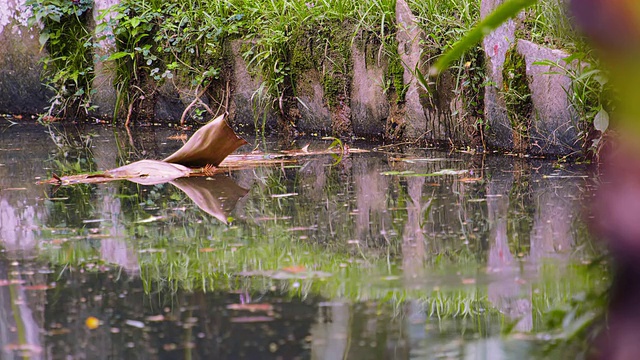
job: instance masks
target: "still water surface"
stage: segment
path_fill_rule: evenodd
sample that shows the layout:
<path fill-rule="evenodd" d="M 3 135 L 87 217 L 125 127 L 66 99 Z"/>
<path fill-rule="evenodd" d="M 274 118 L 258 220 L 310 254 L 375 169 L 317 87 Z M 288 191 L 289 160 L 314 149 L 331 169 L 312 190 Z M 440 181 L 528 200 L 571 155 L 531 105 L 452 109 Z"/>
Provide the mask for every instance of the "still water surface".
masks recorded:
<path fill-rule="evenodd" d="M 494 359 L 565 358 L 581 350 L 572 337 L 583 320 L 589 322 L 599 311 L 597 304 L 581 307 L 608 285 L 608 273 L 600 262 L 602 249 L 589 238 L 583 219 L 583 201 L 595 181 L 584 166 L 496 155 L 483 156 L 418 149 L 353 153 L 340 158 L 328 155 L 298 157 L 296 162 L 252 168 L 208 178 L 183 179 L 161 185 L 145 186 L 127 182 L 59 187 L 35 184 L 41 178 L 110 169 L 141 158 L 162 159 L 182 145 L 178 130 L 146 127 L 130 134 L 109 127 L 49 128 L 19 124 L 0 128 L 0 339 L 2 359 Z M 239 150 L 279 151 L 284 145 L 262 139 Z M 309 149 L 326 149 L 332 141 L 312 141 Z M 302 148 L 306 140 L 286 147 Z"/>

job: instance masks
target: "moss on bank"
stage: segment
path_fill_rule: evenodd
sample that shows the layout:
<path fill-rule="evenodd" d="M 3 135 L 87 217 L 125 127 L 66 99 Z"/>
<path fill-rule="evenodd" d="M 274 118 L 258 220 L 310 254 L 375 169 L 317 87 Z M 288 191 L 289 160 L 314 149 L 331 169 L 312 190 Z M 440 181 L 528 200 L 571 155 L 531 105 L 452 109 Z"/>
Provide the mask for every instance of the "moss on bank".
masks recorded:
<path fill-rule="evenodd" d="M 513 135 L 513 146 L 515 151 L 526 151 L 529 146 L 529 131 L 533 109 L 531 97 L 531 91 L 529 88 L 526 71 L 526 65 L 524 57 L 518 53 L 514 46 L 507 52 L 502 74 L 503 76 L 503 93 L 507 109 L 507 113 L 512 127 Z"/>

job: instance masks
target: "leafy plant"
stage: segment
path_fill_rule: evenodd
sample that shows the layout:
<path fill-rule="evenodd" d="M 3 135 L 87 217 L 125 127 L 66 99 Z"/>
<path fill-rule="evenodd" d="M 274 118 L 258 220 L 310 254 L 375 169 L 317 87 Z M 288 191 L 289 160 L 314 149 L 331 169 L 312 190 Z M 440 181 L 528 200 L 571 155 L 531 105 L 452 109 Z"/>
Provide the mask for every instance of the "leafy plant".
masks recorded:
<path fill-rule="evenodd" d="M 24 3 L 30 8 L 32 14 L 28 21 L 29 27 L 41 22 L 43 26 L 39 39 L 41 46 L 46 49 L 49 55 L 43 59 L 44 69 L 43 77 L 49 86 L 53 88 L 55 94 L 47 113 L 48 117 L 69 116 L 86 116 L 91 109 L 90 101 L 93 66 L 92 49 L 94 45 L 87 23 L 91 11 L 93 7 L 93 0 L 76 0 L 72 1 L 56 0 L 29 0 Z"/>
<path fill-rule="evenodd" d="M 596 60 L 583 53 L 577 52 L 572 55 L 557 62 L 546 60 L 533 63 L 539 65 L 550 66 L 556 69 L 555 73 L 567 76 L 571 79 L 571 88 L 566 90 L 572 106 L 582 123 L 576 125 L 580 130 L 580 136 L 585 143 L 585 149 L 597 155 L 602 137 L 609 128 L 609 119 L 608 112 L 614 109 L 613 99 L 615 95 L 608 80 L 608 74 L 599 64 Z"/>

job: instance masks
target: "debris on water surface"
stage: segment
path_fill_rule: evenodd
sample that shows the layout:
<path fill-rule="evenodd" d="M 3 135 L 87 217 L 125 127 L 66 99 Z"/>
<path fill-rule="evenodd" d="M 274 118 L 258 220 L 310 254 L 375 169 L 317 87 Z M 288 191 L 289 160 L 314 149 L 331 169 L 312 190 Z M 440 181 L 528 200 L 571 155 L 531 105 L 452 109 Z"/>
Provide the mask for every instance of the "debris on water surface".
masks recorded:
<path fill-rule="evenodd" d="M 96 317 L 90 316 L 85 320 L 85 324 L 88 329 L 92 330 L 97 329 L 100 325 L 100 321 Z"/>
<path fill-rule="evenodd" d="M 9 280 L 7 279 L 0 279 L 0 286 L 19 285 L 24 284 L 25 282 L 24 280 L 14 279 Z"/>
<path fill-rule="evenodd" d="M 273 317 L 265 316 L 251 316 L 247 317 L 234 317 L 229 320 L 233 323 L 250 323 L 265 322 L 269 322 L 275 320 Z"/>
<path fill-rule="evenodd" d="M 146 317 L 145 320 L 151 322 L 160 322 L 165 320 L 165 316 L 161 314 L 157 315 L 155 315 Z"/>
<path fill-rule="evenodd" d="M 53 286 L 46 284 L 36 284 L 38 285 L 33 285 L 25 286 L 21 287 L 25 290 L 32 290 L 36 291 L 41 290 L 47 290 L 53 288 Z"/>
<path fill-rule="evenodd" d="M 391 176 L 392 175 L 398 176 L 413 177 L 424 177 L 441 176 L 460 175 L 469 172 L 469 170 L 459 170 L 447 169 L 443 169 L 438 171 L 430 173 L 417 173 L 413 171 L 390 171 L 382 172 L 381 175 Z"/>
<path fill-rule="evenodd" d="M 153 185 L 172 181 L 180 178 L 209 176 L 230 171 L 268 165 L 282 165 L 296 161 L 293 157 L 307 155 L 335 154 L 340 152 L 332 148 L 318 151 L 308 151 L 307 146 L 301 151 L 284 151 L 278 154 L 255 153 L 229 156 L 232 152 L 247 142 L 236 134 L 228 124 L 224 116 L 219 116 L 195 132 L 191 138 L 177 151 L 163 160 L 142 160 L 113 169 L 97 173 L 60 176 L 53 174 L 51 179 L 38 181 L 38 184 L 66 185 L 100 183 L 121 180 L 127 180 L 144 185 Z M 348 152 L 365 152 L 365 150 L 351 149 Z"/>
<path fill-rule="evenodd" d="M 140 329 L 145 327 L 144 323 L 140 321 L 127 319 L 125 322 L 125 324 L 136 328 L 140 328 Z"/>
<path fill-rule="evenodd" d="M 10 351 L 19 353 L 21 357 L 25 357 L 28 358 L 32 355 L 37 355 L 42 353 L 43 348 L 35 344 L 21 343 L 10 343 L 3 346 L 4 351 Z"/>
<path fill-rule="evenodd" d="M 234 310 L 243 311 L 241 310 L 252 312 L 269 312 L 273 311 L 273 305 L 264 303 L 241 303 L 237 304 L 229 304 L 226 308 L 230 310 Z"/>

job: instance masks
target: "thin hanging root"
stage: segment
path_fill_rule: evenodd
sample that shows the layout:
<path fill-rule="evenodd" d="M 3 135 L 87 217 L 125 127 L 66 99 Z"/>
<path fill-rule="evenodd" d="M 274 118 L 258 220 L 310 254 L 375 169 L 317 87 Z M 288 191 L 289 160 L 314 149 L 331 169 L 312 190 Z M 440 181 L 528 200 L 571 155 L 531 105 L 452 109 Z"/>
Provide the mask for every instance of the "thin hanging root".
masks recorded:
<path fill-rule="evenodd" d="M 228 79 L 226 82 L 225 105 L 225 114 L 229 114 L 229 100 L 231 95 L 230 90 L 230 82 Z"/>
<path fill-rule="evenodd" d="M 134 101 L 131 101 L 128 107 L 127 115 L 125 123 L 125 127 L 128 128 L 131 120 L 133 109 Z"/>
<path fill-rule="evenodd" d="M 207 111 L 209 113 L 213 116 L 215 116 L 215 115 L 211 109 L 203 102 L 202 102 L 201 98 L 205 93 L 210 85 L 206 85 L 199 93 L 196 88 L 196 96 L 192 102 L 186 107 L 182 114 L 180 121 L 180 126 L 184 126 L 186 120 L 186 116 L 193 106 L 195 106 L 197 102 L 198 103 L 204 107 Z"/>

